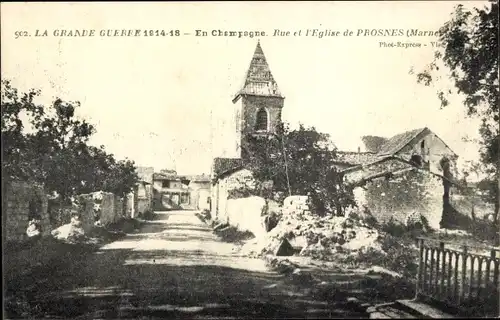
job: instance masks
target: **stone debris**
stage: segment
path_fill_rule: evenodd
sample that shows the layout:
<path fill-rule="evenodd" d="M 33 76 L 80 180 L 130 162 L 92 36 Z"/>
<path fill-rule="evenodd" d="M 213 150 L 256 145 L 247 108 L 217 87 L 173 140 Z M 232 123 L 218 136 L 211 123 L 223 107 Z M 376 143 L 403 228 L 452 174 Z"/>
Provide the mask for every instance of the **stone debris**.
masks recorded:
<path fill-rule="evenodd" d="M 275 270 L 279 273 L 286 274 L 290 274 L 294 272 L 298 267 L 298 266 L 289 260 L 288 259 L 284 259 L 272 258 L 272 256 L 266 256 L 266 261 L 268 266 Z"/>
<path fill-rule="evenodd" d="M 275 256 L 292 256 L 294 253 L 294 249 L 287 239 L 283 239 L 276 249 L 274 253 Z"/>
<path fill-rule="evenodd" d="M 469 232 L 462 230 L 457 230 L 441 228 L 442 229 L 437 230 L 438 233 L 447 234 L 445 235 L 450 235 L 465 236 L 472 237 L 472 233 L 471 235 Z"/>
<path fill-rule="evenodd" d="M 373 274 L 386 274 L 391 276 L 395 278 L 400 278 L 404 277 L 400 274 L 387 269 L 379 266 L 373 266 L 368 270 L 368 274 L 372 273 Z"/>
<path fill-rule="evenodd" d="M 246 243 L 240 253 L 256 257 L 268 254 L 281 255 L 293 255 L 294 250 L 302 256 L 306 256 L 321 260 L 335 260 L 338 255 L 354 254 L 372 249 L 383 253 L 380 234 L 374 227 L 376 223 L 375 219 L 366 208 L 359 210 L 351 209 L 342 217 L 320 217 L 311 213 L 308 196 L 291 196 L 284 200 L 280 219 L 275 228 L 263 236 Z"/>
<path fill-rule="evenodd" d="M 71 218 L 71 222 L 51 231 L 51 233 L 54 238 L 61 240 L 72 242 L 81 240 L 85 238 L 85 233 L 82 227 L 82 221 L 77 217 L 75 216 Z"/>
<path fill-rule="evenodd" d="M 41 233 L 41 228 L 40 224 L 41 224 L 40 220 L 34 219 L 30 221 L 28 227 L 26 231 L 27 236 L 31 238 L 32 237 L 39 236 Z"/>

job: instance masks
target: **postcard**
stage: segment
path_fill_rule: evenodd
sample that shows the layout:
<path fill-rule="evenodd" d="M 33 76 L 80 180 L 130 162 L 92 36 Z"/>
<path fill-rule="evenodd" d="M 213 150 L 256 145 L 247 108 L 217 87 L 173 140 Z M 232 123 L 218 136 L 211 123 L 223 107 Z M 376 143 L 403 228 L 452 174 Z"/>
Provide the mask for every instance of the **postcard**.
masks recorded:
<path fill-rule="evenodd" d="M 2 153 L 2 216 L 5 270 L 4 311 L 7 319 L 48 318 L 56 319 L 221 318 L 445 318 L 454 316 L 497 317 L 499 310 L 499 158 L 498 1 L 476 1 L 194 2 L 23 2 L 1 3 Z"/>

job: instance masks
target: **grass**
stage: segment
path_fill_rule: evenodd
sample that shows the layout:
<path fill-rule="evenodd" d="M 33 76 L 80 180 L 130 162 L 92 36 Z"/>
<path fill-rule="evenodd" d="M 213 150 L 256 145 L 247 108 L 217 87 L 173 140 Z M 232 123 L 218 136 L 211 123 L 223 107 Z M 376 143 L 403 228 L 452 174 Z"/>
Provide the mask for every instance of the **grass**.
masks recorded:
<path fill-rule="evenodd" d="M 5 270 L 6 274 L 16 274 L 26 272 L 34 268 L 47 265 L 54 265 L 59 260 L 63 258 L 67 255 L 70 256 L 73 254 L 79 255 L 88 252 L 92 252 L 100 245 L 114 241 L 124 236 L 126 232 L 131 232 L 140 226 L 140 222 L 134 219 L 123 219 L 105 227 L 96 227 L 86 234 L 85 239 L 77 243 L 68 243 L 54 238 L 50 236 L 34 238 L 22 243 L 16 242 L 10 242 L 5 244 L 4 251 Z"/>

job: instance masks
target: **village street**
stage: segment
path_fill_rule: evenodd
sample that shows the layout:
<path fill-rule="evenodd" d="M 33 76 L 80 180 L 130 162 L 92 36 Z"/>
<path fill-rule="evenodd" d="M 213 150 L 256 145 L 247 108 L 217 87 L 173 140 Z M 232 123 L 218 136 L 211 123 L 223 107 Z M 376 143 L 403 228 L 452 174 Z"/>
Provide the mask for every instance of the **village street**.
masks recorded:
<path fill-rule="evenodd" d="M 31 278 L 31 289 L 17 288 L 18 292 L 24 291 L 31 304 L 36 303 L 36 310 L 47 318 L 76 318 L 80 319 L 113 318 L 194 318 L 216 317 L 243 318 L 276 317 L 284 318 L 297 317 L 365 317 L 364 313 L 339 302 L 332 296 L 314 297 L 311 288 L 304 290 L 307 283 L 295 283 L 285 276 L 268 270 L 263 260 L 240 257 L 233 253 L 234 244 L 221 242 L 209 227 L 198 219 L 193 211 L 156 212 L 155 219 L 144 222 L 141 229 L 120 239 L 61 266 L 56 266 L 45 274 L 39 274 Z"/>

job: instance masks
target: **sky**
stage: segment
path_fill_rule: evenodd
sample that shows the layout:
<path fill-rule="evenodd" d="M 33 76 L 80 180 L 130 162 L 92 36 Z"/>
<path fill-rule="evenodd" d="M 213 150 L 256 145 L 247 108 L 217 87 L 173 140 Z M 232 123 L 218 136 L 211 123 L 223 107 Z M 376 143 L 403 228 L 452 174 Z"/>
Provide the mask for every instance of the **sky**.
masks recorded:
<path fill-rule="evenodd" d="M 293 126 L 303 123 L 329 135 L 340 150 L 363 150 L 361 135 L 391 136 L 404 131 L 427 126 L 445 141 L 460 157 L 461 163 L 478 158 L 476 144 L 463 142 L 463 137 L 477 138 L 478 121 L 466 118 L 461 96 L 454 96 L 449 107 L 441 110 L 435 87 L 426 87 L 416 82 L 415 75 L 408 74 L 411 67 L 421 71 L 432 59 L 435 36 L 406 37 L 355 36 L 357 29 L 413 29 L 435 31 L 447 20 L 456 4 L 479 6 L 484 2 L 424 1 L 380 2 L 251 2 L 241 3 L 203 2 L 81 3 L 1 3 L 2 66 L 2 78 L 9 78 L 19 90 L 42 89 L 41 103 L 47 105 L 56 97 L 82 103 L 76 115 L 91 122 L 98 128 L 90 143 L 104 146 L 119 159 L 129 158 L 141 166 L 174 169 L 183 174 L 209 173 L 212 160 L 231 136 L 233 105 L 231 101 L 242 84 L 258 39 L 285 100 L 282 118 Z M 100 37 L 99 30 L 180 30 L 180 37 Z M 234 31 L 264 31 L 268 36 L 254 37 L 194 37 L 195 30 L 205 30 L 210 33 L 212 29 Z M 53 35 L 54 30 L 78 30 L 96 30 L 97 35 L 92 37 L 58 37 Z M 303 36 L 306 29 L 339 31 L 341 35 L 320 38 Z M 416 48 L 381 47 L 380 42 L 398 42 L 427 44 Z M 275 29 L 291 32 L 290 36 L 272 36 Z M 41 34 L 47 29 L 48 37 L 34 37 L 37 28 Z M 16 31 L 26 32 L 31 36 L 15 38 Z M 354 31 L 354 36 L 341 36 L 346 29 Z M 302 30 L 301 36 L 292 36 L 297 30 Z M 441 86 L 451 85 L 442 81 Z"/>

